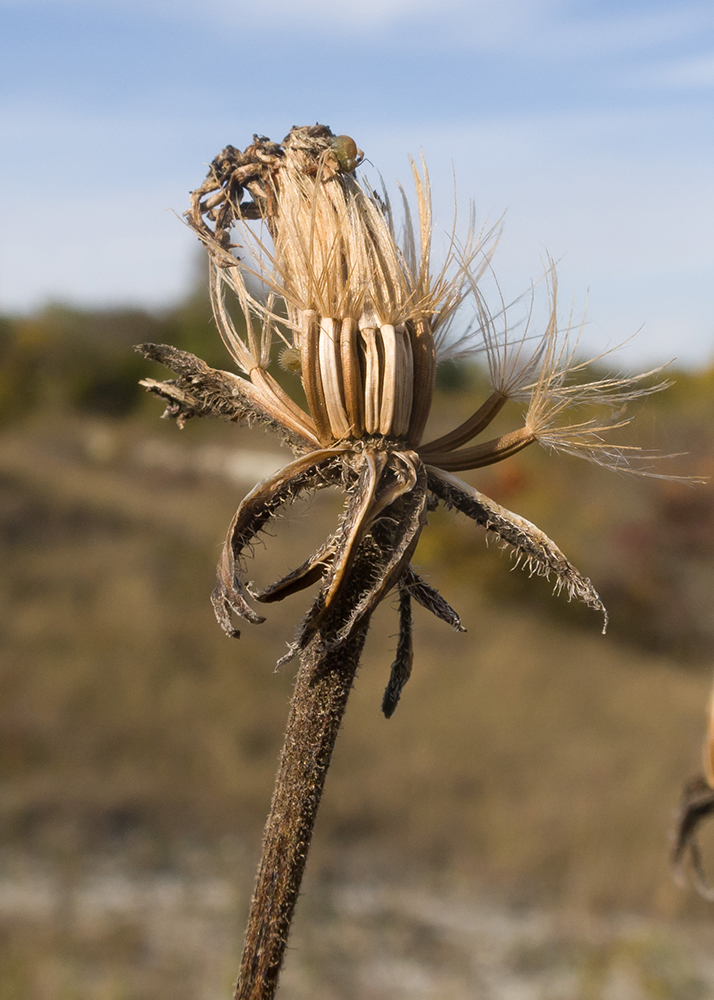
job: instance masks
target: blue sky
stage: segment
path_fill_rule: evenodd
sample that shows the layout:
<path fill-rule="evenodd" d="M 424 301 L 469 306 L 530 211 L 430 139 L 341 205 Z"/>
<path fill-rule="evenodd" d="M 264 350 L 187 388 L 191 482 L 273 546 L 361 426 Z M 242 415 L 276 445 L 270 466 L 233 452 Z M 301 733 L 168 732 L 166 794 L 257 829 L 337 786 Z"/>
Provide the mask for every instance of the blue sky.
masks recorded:
<path fill-rule="evenodd" d="M 714 4 L 679 2 L 550 2 L 546 0 L 366 0 L 343 4 L 321 0 L 103 0 L 0 0 L 0 311 L 22 312 L 54 299 L 80 305 L 135 304 L 159 308 L 176 301 L 190 288 L 196 270 L 197 244 L 177 219 L 211 159 L 225 144 L 246 145 L 256 131 L 280 140 L 291 125 L 321 121 L 354 137 L 389 185 L 409 175 L 408 157 L 423 151 L 431 172 L 437 220 L 445 231 L 452 221 L 454 172 L 461 207 L 473 199 L 479 221 L 507 218 L 494 268 L 507 294 L 519 292 L 541 274 L 546 253 L 559 260 L 561 293 L 581 311 L 589 291 L 586 344 L 597 351 L 641 331 L 622 353 L 624 365 L 678 358 L 687 365 L 714 361 Z"/>

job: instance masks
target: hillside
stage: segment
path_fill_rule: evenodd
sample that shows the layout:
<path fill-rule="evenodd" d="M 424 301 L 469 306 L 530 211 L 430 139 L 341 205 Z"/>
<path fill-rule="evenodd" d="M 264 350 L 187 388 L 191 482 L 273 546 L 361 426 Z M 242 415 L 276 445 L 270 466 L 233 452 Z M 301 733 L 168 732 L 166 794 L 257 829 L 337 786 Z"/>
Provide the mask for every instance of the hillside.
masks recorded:
<path fill-rule="evenodd" d="M 272 672 L 307 599 L 271 606 L 268 622 L 231 642 L 216 627 L 209 601 L 219 544 L 241 496 L 284 457 L 261 431 L 193 422 L 182 432 L 159 419 L 160 405 L 132 390 L 143 364 L 126 351 L 130 339 L 191 339 L 187 317 L 86 319 L 63 344 L 54 313 L 50 322 L 7 321 L 3 328 L 0 459 L 0 689 L 0 811 L 6 880 L 60 879 L 59 905 L 41 920 L 31 906 L 21 920 L 0 892 L 0 918 L 9 958 L 0 963 L 0 997 L 215 997 L 147 937 L 139 918 L 127 912 L 90 931 L 81 920 L 81 892 L 104 866 L 145 879 L 213 879 L 241 890 L 215 919 L 214 958 L 229 979 L 270 794 L 293 671 Z M 563 927 L 552 940 L 566 941 L 568 960 L 530 951 L 532 963 L 587 965 L 583 941 L 640 969 L 676 952 L 686 971 L 662 973 L 663 990 L 632 996 L 705 996 L 704 972 L 688 971 L 679 951 L 686 926 L 710 949 L 711 906 L 672 885 L 667 869 L 668 840 L 681 785 L 698 768 L 714 640 L 714 502 L 711 488 L 627 477 L 536 451 L 472 480 L 494 498 L 538 523 L 593 580 L 611 610 L 611 632 L 603 638 L 598 617 L 551 595 L 549 584 L 520 572 L 465 519 L 434 512 L 414 560 L 457 609 L 469 631 L 463 636 L 417 611 L 415 671 L 392 721 L 378 709 L 396 641 L 396 614 L 389 600 L 378 613 L 328 782 L 296 936 L 300 952 L 286 972 L 285 995 L 310 996 L 305 970 L 314 962 L 323 996 L 382 996 L 377 987 L 335 992 L 358 953 L 368 962 L 377 920 L 389 920 L 395 952 L 419 952 L 417 925 L 400 924 L 399 905 L 411 914 L 425 898 L 483 902 L 509 913 L 571 914 L 591 928 L 575 941 Z M 677 386 L 649 401 L 633 431 L 644 446 L 691 454 L 671 460 L 666 471 L 707 475 L 714 469 L 714 372 L 677 376 Z M 255 554 L 253 573 L 261 582 L 298 562 L 339 514 L 339 497 L 326 494 L 298 504 Z M 433 426 L 456 423 L 473 399 L 475 371 L 443 374 Z M 639 914 L 666 944 L 649 949 L 612 930 L 624 914 Z M 71 360 L 84 337 L 98 359 L 78 373 Z M 337 899 L 348 931 L 338 942 L 326 930 Z M 432 942 L 424 946 L 439 969 L 456 968 Z M 597 978 L 577 996 L 599 998 Z M 56 988 L 68 968 L 75 992 Z M 164 973 L 152 979 L 150 954 Z M 597 937 L 592 920 L 611 928 Z"/>

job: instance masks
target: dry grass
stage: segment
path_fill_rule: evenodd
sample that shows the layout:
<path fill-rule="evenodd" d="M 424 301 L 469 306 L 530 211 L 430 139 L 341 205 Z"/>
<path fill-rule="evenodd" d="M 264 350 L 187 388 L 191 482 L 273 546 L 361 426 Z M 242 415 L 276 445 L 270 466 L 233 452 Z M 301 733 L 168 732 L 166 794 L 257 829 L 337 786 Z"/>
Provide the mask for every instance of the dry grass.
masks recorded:
<path fill-rule="evenodd" d="M 246 486 L 191 469 L 190 455 L 199 443 L 227 449 L 246 440 L 234 428 L 192 426 L 178 442 L 187 458 L 174 469 L 146 465 L 146 424 L 39 417 L 7 430 L 0 445 L 0 540 L 3 564 L 0 638 L 2 827 L 6 852 L 19 850 L 79 882 L 94 858 L 110 854 L 145 874 L 181 869 L 188 845 L 201 845 L 210 866 L 244 886 L 250 881 L 269 798 L 292 681 L 291 671 L 272 672 L 302 606 L 298 599 L 270 609 L 269 621 L 231 642 L 216 628 L 209 601 L 220 538 Z M 667 870 L 668 837 L 682 780 L 697 767 L 710 674 L 708 663 L 683 665 L 599 635 L 598 621 L 541 614 L 540 603 L 522 605 L 507 561 L 492 550 L 469 567 L 464 554 L 473 530 L 464 520 L 448 553 L 434 515 L 434 528 L 415 560 L 459 611 L 470 633 L 464 637 L 418 613 L 415 670 L 394 718 L 387 722 L 378 710 L 396 643 L 396 615 L 389 601 L 380 609 L 338 746 L 318 826 L 295 937 L 323 970 L 328 963 L 318 939 L 322 887 L 347 882 L 416 886 L 448 896 L 581 913 L 640 912 L 672 929 L 678 920 L 710 916 L 710 907 L 672 887 Z M 34 919 L 5 923 L 7 950 L 0 980 L 0 997 L 123 998 L 183 996 L 188 964 L 177 954 L 156 978 L 135 978 L 150 952 L 142 922 L 87 935 Z M 325 495 L 311 513 L 294 509 L 258 561 L 264 578 L 298 562 L 325 534 L 324 519 L 335 517 L 334 499 Z M 238 943 L 243 902 L 229 905 L 220 927 Z M 475 577 L 486 565 L 494 591 L 509 596 L 505 604 L 488 599 Z M 94 993 L 73 983 L 68 969 L 95 969 Z M 285 989 L 300 997 L 305 970 L 287 965 Z M 147 435 L 175 448 L 176 429 L 158 424 Z M 230 945 L 221 937 L 219 978 L 232 976 Z M 42 966 L 39 955 L 54 968 L 42 989 L 26 978 Z M 229 862 L 219 860 L 229 834 L 239 854 Z M 683 973 L 677 992 L 642 995 L 691 997 Z M 380 996 L 379 990 L 331 993 L 323 996 Z M 571 996 L 600 997 L 584 988 Z M 407 940 L 419 951 L 417 930 Z"/>

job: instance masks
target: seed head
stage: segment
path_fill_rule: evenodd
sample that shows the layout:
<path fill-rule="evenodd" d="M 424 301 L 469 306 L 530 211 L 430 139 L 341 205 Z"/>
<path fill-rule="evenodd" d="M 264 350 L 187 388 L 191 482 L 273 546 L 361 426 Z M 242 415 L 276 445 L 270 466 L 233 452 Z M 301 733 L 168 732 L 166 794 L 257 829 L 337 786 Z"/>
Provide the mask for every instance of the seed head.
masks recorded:
<path fill-rule="evenodd" d="M 442 267 L 431 267 L 432 219 L 429 180 L 425 165 L 411 163 L 416 212 L 402 190 L 403 222 L 398 236 L 389 199 L 353 174 L 364 156 L 352 138 L 319 126 L 294 128 L 280 145 L 260 136 L 242 152 L 229 145 L 213 162 L 205 183 L 193 193 L 188 220 L 209 251 L 211 299 L 218 328 L 241 374 L 217 373 L 166 348 L 146 348 L 181 370 L 178 383 L 144 383 L 169 401 L 169 414 L 182 419 L 205 412 L 263 421 L 278 429 L 298 457 L 272 479 L 258 485 L 241 504 L 228 533 L 213 597 L 217 618 L 228 634 L 237 635 L 233 615 L 258 623 L 263 620 L 249 602 L 270 603 L 321 580 L 322 586 L 287 655 L 302 650 L 319 633 L 329 648 L 349 639 L 391 589 L 399 589 L 401 639 L 383 710 L 391 715 L 411 669 L 411 598 L 460 629 L 457 613 L 411 568 L 410 561 L 430 510 L 440 502 L 463 512 L 512 549 L 533 574 L 555 577 L 555 587 L 605 613 L 593 586 L 536 526 L 503 508 L 451 474 L 499 462 L 535 442 L 615 468 L 638 472 L 636 447 L 610 442 L 610 434 L 629 423 L 624 409 L 632 402 L 664 387 L 653 372 L 632 376 L 584 378 L 587 365 L 577 359 L 571 319 L 560 325 L 555 267 L 546 274 L 551 304 L 545 331 L 534 338 L 529 325 L 514 338 L 504 302 L 494 316 L 488 309 L 478 283 L 490 265 L 498 231 L 469 229 L 462 243 L 453 232 Z M 298 494 L 336 484 L 348 495 L 344 515 L 336 530 L 304 564 L 262 592 L 246 584 L 241 577 L 242 556 L 257 532 Z M 437 356 L 448 350 L 450 328 L 466 300 L 473 301 L 478 322 L 469 339 L 485 355 L 493 390 L 470 417 L 450 433 L 423 441 L 434 390 Z M 280 364 L 301 377 L 308 410 L 297 405 L 270 373 L 275 341 L 281 341 Z M 510 432 L 474 443 L 510 401 L 521 407 L 521 419 Z M 237 301 L 243 317 L 235 322 L 227 306 L 227 292 Z M 256 279 L 267 291 L 256 292 Z"/>

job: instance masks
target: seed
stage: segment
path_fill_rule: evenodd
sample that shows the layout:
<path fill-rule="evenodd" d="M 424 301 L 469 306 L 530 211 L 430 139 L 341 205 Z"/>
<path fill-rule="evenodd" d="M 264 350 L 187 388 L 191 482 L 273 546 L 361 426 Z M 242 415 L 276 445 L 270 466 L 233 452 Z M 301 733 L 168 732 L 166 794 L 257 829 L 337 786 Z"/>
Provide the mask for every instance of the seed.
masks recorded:
<path fill-rule="evenodd" d="M 279 364 L 285 371 L 296 372 L 300 372 L 301 368 L 301 353 L 300 348 L 294 347 L 287 347 L 280 353 L 279 360 Z"/>

